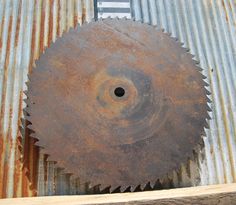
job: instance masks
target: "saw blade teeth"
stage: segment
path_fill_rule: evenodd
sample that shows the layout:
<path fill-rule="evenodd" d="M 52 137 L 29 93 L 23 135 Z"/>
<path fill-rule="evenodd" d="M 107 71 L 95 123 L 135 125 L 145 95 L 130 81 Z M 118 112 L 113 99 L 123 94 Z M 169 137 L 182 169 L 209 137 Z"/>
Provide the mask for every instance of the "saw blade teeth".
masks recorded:
<path fill-rule="evenodd" d="M 34 133 L 36 132 L 32 132 L 30 135 L 30 137 L 31 137 L 37 140 L 37 142 L 40 140 L 38 139 L 36 134 Z M 37 144 L 37 145 L 41 146 L 38 144 Z"/>
<path fill-rule="evenodd" d="M 30 102 L 29 98 L 26 98 L 22 100 L 28 105 L 30 104 Z"/>
<path fill-rule="evenodd" d="M 26 103 L 26 106 L 23 110 L 23 114 L 25 118 L 29 118 L 30 115 L 29 110 L 28 108 L 27 110 L 28 106 Z"/>
<path fill-rule="evenodd" d="M 28 90 L 24 90 L 23 93 L 25 96 L 28 96 Z"/>
<path fill-rule="evenodd" d="M 198 159 L 198 155 L 199 147 L 201 144 L 204 144 L 204 140 L 202 136 L 201 138 L 200 143 L 200 145 L 198 145 L 196 149 L 194 149 L 192 154 L 193 154 L 194 157 L 194 161 L 197 161 Z"/>
<path fill-rule="evenodd" d="M 189 53 L 190 51 L 190 49 L 185 47 L 182 47 L 187 54 L 191 54 Z M 191 58 L 192 58 L 192 57 L 191 56 Z"/>
<path fill-rule="evenodd" d="M 205 146 L 204 138 L 206 138 L 206 134 L 205 136 L 203 135 L 197 148 L 196 149 L 197 151 L 195 155 L 193 156 L 197 155 L 196 156 L 194 160 L 194 162 L 196 162 L 199 166 L 199 160 L 198 162 L 199 155 L 198 154 L 202 152 L 204 150 Z"/>
<path fill-rule="evenodd" d="M 27 85 L 25 86 L 30 87 L 30 82 L 28 81 L 24 83 Z"/>
<path fill-rule="evenodd" d="M 207 106 L 207 111 L 209 112 L 213 112 L 212 111 L 211 107 L 207 105 L 206 108 Z"/>
<path fill-rule="evenodd" d="M 136 187 L 136 185 L 131 185 L 130 188 L 130 192 L 134 192 L 134 191 Z"/>
<path fill-rule="evenodd" d="M 145 186 L 143 190 L 144 191 L 151 191 L 152 189 L 151 183 L 149 181 Z"/>
<path fill-rule="evenodd" d="M 172 38 L 175 42 L 176 40 L 176 44 L 177 42 L 180 46 L 181 44 L 178 39 L 178 38 L 173 36 Z"/>
<path fill-rule="evenodd" d="M 210 105 L 212 102 L 211 97 L 210 99 L 207 95 L 207 101 Z"/>
<path fill-rule="evenodd" d="M 201 73 L 203 70 L 198 64 L 196 66 L 197 70 Z"/>
<path fill-rule="evenodd" d="M 28 120 L 30 123 L 31 117 L 29 113 L 31 112 L 28 112 L 27 110 L 25 111 L 27 115 L 24 116 L 26 120 Z M 31 124 L 31 126 L 32 126 L 32 125 Z"/>
<path fill-rule="evenodd" d="M 35 134 L 35 131 L 32 129 L 28 128 L 29 135 L 33 137 L 33 134 Z"/>
<path fill-rule="evenodd" d="M 166 33 L 166 32 L 164 28 L 160 28 L 160 30 L 161 32 Z"/>
<path fill-rule="evenodd" d="M 137 185 L 133 192 L 141 192 L 142 191 L 141 186 L 142 185 Z"/>
<path fill-rule="evenodd" d="M 111 193 L 110 188 L 111 190 L 111 186 L 105 186 L 105 187 L 101 185 L 100 189 L 101 187 L 101 194 Z"/>
<path fill-rule="evenodd" d="M 31 122 L 27 119 L 27 121 L 30 123 L 26 125 L 28 126 L 25 126 L 28 128 L 26 129 L 33 130 L 33 127 Z"/>
<path fill-rule="evenodd" d="M 147 183 L 145 184 L 141 184 L 139 185 L 141 190 L 144 191 L 145 187 Z"/>
<path fill-rule="evenodd" d="M 207 137 L 207 132 L 205 131 L 209 129 L 208 128 L 204 128 L 202 132 L 201 136 L 206 137 Z"/>
<path fill-rule="evenodd" d="M 120 186 L 121 193 L 124 193 L 125 191 L 129 186 L 128 187 L 123 185 Z"/>
<path fill-rule="evenodd" d="M 207 119 L 209 120 L 213 119 L 212 118 L 209 113 L 208 111 L 207 115 Z"/>
<path fill-rule="evenodd" d="M 207 96 L 211 95 L 211 92 L 209 90 L 205 89 L 205 93 Z"/>
<path fill-rule="evenodd" d="M 161 184 L 160 179 L 156 179 L 158 180 L 156 181 L 154 187 L 153 188 L 154 190 L 158 190 L 163 189 L 162 182 Z"/>
<path fill-rule="evenodd" d="M 198 68 L 201 68 L 203 70 L 199 65 L 200 65 L 200 61 L 196 59 L 193 59 L 193 61 L 195 64 L 196 65 L 200 67 Z"/>
<path fill-rule="evenodd" d="M 209 83 L 205 81 L 203 81 L 204 86 L 207 90 L 208 88 L 209 87 L 210 87 Z"/>
<path fill-rule="evenodd" d="M 131 192 L 131 186 L 130 186 L 126 187 L 126 188 L 123 192 L 123 193 L 127 193 Z"/>
<path fill-rule="evenodd" d="M 110 192 L 112 193 L 121 193 L 121 186 L 120 186 L 116 188 L 115 188 Z"/>
<path fill-rule="evenodd" d="M 152 189 L 152 191 L 155 185 L 155 182 L 157 181 L 150 181 L 149 184 L 150 182 L 150 186 Z"/>
<path fill-rule="evenodd" d="M 100 185 L 96 185 L 98 186 L 95 186 L 90 189 L 89 190 L 88 192 L 92 194 L 101 194 Z"/>
<path fill-rule="evenodd" d="M 201 68 L 198 68 L 199 66 L 195 64 L 194 59 L 195 59 L 195 55 L 191 53 L 191 52 L 190 48 L 185 48 L 184 47 L 185 51 L 189 57 L 190 59 L 191 57 L 192 61 L 196 68 L 197 66 L 198 70 L 201 70 Z"/>

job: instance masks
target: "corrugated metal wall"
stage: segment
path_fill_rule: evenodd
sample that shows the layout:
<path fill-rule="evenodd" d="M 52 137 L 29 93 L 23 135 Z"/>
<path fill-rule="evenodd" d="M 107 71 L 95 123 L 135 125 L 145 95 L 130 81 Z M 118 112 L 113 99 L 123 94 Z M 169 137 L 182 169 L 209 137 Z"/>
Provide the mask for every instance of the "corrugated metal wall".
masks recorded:
<path fill-rule="evenodd" d="M 0 197 L 4 197 L 29 196 L 36 195 L 37 187 L 39 190 L 38 195 L 65 193 L 69 187 L 71 192 L 74 190 L 72 184 L 65 184 L 65 179 L 69 175 L 64 175 L 61 170 L 53 170 L 54 162 L 46 162 L 46 156 L 40 155 L 39 148 L 33 149 L 33 140 L 29 136 L 22 128 L 22 135 L 18 126 L 24 126 L 26 122 L 21 120 L 25 104 L 23 101 L 26 97 L 23 92 L 26 88 L 27 75 L 31 70 L 35 60 L 44 49 L 47 46 L 65 31 L 79 23 L 86 21 L 90 21 L 94 14 L 94 2 L 91 0 L 0 0 L 0 98 L 1 111 L 0 132 Z M 37 175 L 39 178 L 39 182 L 37 186 Z"/>
<path fill-rule="evenodd" d="M 212 102 L 211 107 L 213 111 L 210 115 L 213 118 L 209 122 L 210 129 L 206 130 L 207 135 L 204 139 L 205 148 L 198 156 L 195 161 L 190 163 L 187 169 L 183 167 L 182 171 L 173 175 L 175 186 L 203 185 L 210 184 L 236 182 L 236 1 L 234 0 L 131 0 L 132 16 L 137 20 L 154 25 L 164 30 L 184 43 L 184 47 L 189 48 L 191 53 L 195 55 L 195 59 L 200 61 L 200 67 L 203 68 L 203 74 L 207 77 L 206 81 L 210 84 L 209 89 L 212 94 L 211 96 Z"/>
<path fill-rule="evenodd" d="M 25 83 L 28 79 L 27 74 L 31 71 L 34 61 L 51 41 L 79 22 L 90 21 L 94 14 L 94 2 L 90 0 L 0 0 L 0 103 L 1 107 L 0 136 L 0 197 L 85 193 L 88 189 L 88 184 L 81 185 L 78 179 L 74 179 L 71 175 L 56 167 L 56 163 L 47 161 L 47 156 L 41 154 L 39 148 L 33 149 L 34 140 L 29 137 L 30 130 L 20 129 L 19 124 L 22 128 L 28 123 L 21 119 L 25 105 L 23 100 L 27 97 L 23 92 L 26 88 Z M 173 186 L 177 187 L 230 182 L 236 182 L 236 80 L 236 0 L 131 0 L 132 16 L 136 19 L 163 28 L 181 41 L 199 61 L 207 80 L 210 85 L 209 89 L 212 93 L 211 97 L 213 102 L 211 106 L 213 111 L 210 115 L 212 119 L 209 123 L 210 129 L 206 130 L 207 136 L 204 140 L 205 147 L 200 153 L 195 155 L 195 161 L 190 161 L 187 166 L 183 164 L 179 170 L 168 175 L 161 182 L 164 187 Z"/>

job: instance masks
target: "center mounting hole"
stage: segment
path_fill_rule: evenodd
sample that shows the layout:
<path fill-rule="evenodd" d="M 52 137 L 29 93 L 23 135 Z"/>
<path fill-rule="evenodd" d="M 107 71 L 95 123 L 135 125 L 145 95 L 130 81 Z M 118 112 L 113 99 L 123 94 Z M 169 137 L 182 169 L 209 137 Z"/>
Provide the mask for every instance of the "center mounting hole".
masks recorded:
<path fill-rule="evenodd" d="M 114 94 L 118 97 L 120 97 L 124 96 L 125 92 L 125 91 L 122 87 L 118 87 L 114 90 Z"/>

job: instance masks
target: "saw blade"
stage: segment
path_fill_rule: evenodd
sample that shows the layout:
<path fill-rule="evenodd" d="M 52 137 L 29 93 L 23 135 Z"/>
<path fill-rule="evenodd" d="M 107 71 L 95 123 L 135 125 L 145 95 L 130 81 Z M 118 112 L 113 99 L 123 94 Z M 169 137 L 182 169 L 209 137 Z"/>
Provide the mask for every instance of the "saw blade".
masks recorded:
<path fill-rule="evenodd" d="M 53 43 L 38 60 L 30 78 L 28 97 L 28 111 L 30 121 L 39 145 L 44 147 L 46 153 L 50 155 L 50 159 L 57 161 L 59 166 L 80 177 L 81 183 L 90 182 L 92 186 L 99 185 L 106 187 L 111 186 L 113 190 L 120 186 L 124 188 L 147 184 L 156 180 L 172 170 L 176 169 L 191 156 L 194 148 L 201 140 L 207 116 L 207 98 L 202 75 L 189 53 L 177 43 L 175 39 L 151 26 L 130 20 L 106 19 L 84 25 L 71 30 Z"/>

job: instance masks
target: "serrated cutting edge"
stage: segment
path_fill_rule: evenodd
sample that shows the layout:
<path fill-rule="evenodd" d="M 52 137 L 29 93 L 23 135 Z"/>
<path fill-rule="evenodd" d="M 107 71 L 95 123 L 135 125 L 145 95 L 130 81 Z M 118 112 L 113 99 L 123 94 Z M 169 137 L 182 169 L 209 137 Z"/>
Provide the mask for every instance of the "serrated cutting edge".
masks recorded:
<path fill-rule="evenodd" d="M 89 50 L 89 46 L 93 45 L 94 47 L 100 45 L 101 49 L 94 53 L 95 56 L 94 58 L 97 59 L 96 64 L 100 63 L 101 66 L 107 66 L 104 62 L 99 61 L 99 52 L 104 52 L 102 57 L 104 57 L 104 61 L 108 64 L 110 63 L 113 66 L 117 65 L 113 63 L 116 62 L 120 66 L 120 69 L 124 65 L 121 62 L 120 58 L 122 57 L 122 53 L 114 57 L 110 62 L 109 59 L 106 61 L 106 48 L 111 48 L 109 55 L 113 47 L 117 41 L 118 49 L 113 51 L 113 52 L 119 51 L 119 49 L 126 51 L 128 49 L 121 47 L 119 47 L 120 43 L 126 43 L 137 50 L 135 52 L 140 52 L 148 57 L 155 54 L 149 52 L 146 47 L 143 48 L 144 51 L 139 51 L 140 47 L 137 46 L 134 43 L 135 40 L 138 45 L 140 43 L 141 46 L 144 43 L 138 40 L 145 40 L 147 44 L 150 46 L 149 40 L 146 39 L 142 39 L 142 37 L 136 36 L 134 38 L 130 36 L 132 34 L 122 33 L 123 31 L 120 30 L 124 29 L 123 26 L 128 30 L 130 25 L 130 32 L 134 35 L 132 32 L 132 28 L 134 30 L 137 29 L 138 32 L 146 32 L 146 29 L 151 33 L 155 30 L 157 36 L 163 38 L 163 41 L 166 41 L 167 45 L 171 47 L 172 43 L 169 42 L 172 41 L 177 45 L 172 48 L 178 50 L 179 53 L 181 51 L 183 56 L 180 57 L 186 59 L 188 62 L 182 61 L 187 64 L 186 65 L 191 66 L 198 71 L 198 77 L 195 71 L 191 71 L 191 76 L 188 76 L 193 78 L 193 80 L 196 80 L 200 85 L 195 85 L 204 89 L 204 96 L 201 96 L 202 101 L 201 104 L 198 105 L 202 108 L 199 108 L 203 115 L 198 117 L 200 119 L 201 118 L 201 129 L 198 130 L 198 137 L 200 138 L 198 140 L 192 139 L 193 141 L 198 141 L 198 143 L 194 143 L 195 146 L 203 144 L 201 136 L 205 131 L 204 128 L 208 128 L 207 120 L 210 119 L 209 113 L 211 110 L 207 103 L 210 99 L 207 96 L 210 95 L 210 92 L 206 88 L 209 85 L 203 80 L 206 77 L 201 73 L 201 69 L 199 68 L 199 61 L 193 60 L 194 56 L 189 53 L 189 49 L 183 48 L 183 44 L 179 42 L 176 38 L 168 37 L 169 40 L 166 40 L 168 38 L 164 36 L 166 33 L 163 31 L 165 34 L 159 34 L 162 33 L 155 28 L 151 30 L 152 27 L 150 25 L 147 25 L 140 22 L 138 23 L 131 20 L 122 19 L 105 19 L 100 20 L 97 22 L 88 23 L 88 24 L 84 25 L 82 27 L 76 27 L 76 29 L 70 29 L 68 33 L 65 33 L 47 48 L 44 53 L 40 56 L 40 58 L 35 62 L 36 68 L 33 69 L 32 74 L 29 76 L 30 83 L 27 83 L 28 92 L 25 92 L 27 99 L 25 100 L 27 107 L 25 108 L 25 112 L 27 114 L 26 119 L 32 123 L 27 126 L 27 128 L 31 130 L 30 136 L 34 137 L 40 141 L 36 142 L 36 145 L 44 148 L 43 152 L 49 154 L 49 161 L 57 161 L 59 167 L 65 167 L 67 173 L 72 173 L 81 177 L 81 181 L 84 178 L 80 175 L 82 172 L 87 172 L 83 170 L 83 165 L 82 168 L 78 167 L 80 169 L 78 173 L 75 173 L 75 169 L 68 166 L 68 162 L 61 160 L 57 155 L 61 156 L 60 153 L 54 150 L 53 154 L 50 146 L 51 141 L 49 140 L 49 143 L 47 143 L 48 138 L 45 138 L 49 136 L 45 136 L 45 129 L 48 129 L 46 125 L 55 125 L 50 127 L 50 129 L 54 129 L 54 126 L 57 126 L 50 121 L 45 125 L 42 119 L 38 120 L 36 116 L 40 113 L 36 111 L 35 103 L 37 107 L 39 104 L 45 105 L 45 101 L 38 101 L 37 94 L 41 92 L 41 87 L 39 85 L 41 85 L 39 80 L 41 80 L 41 77 L 46 73 L 45 77 L 53 81 L 54 79 L 50 79 L 47 75 L 49 75 L 51 78 L 50 73 L 53 70 L 47 71 L 45 69 L 42 69 L 44 67 L 46 68 L 48 65 L 55 66 L 59 69 L 59 71 L 53 75 L 58 75 L 58 79 L 65 70 L 60 70 L 61 67 L 72 61 L 75 65 L 77 62 L 75 58 L 74 59 L 71 56 L 76 55 L 72 52 L 70 57 L 68 54 L 68 58 L 62 59 L 62 56 L 59 55 L 64 55 L 61 49 L 60 46 L 67 45 L 74 48 L 72 41 L 68 40 L 69 36 L 72 39 L 74 38 L 76 42 L 74 43 L 78 45 L 78 47 L 81 46 L 81 49 L 86 50 L 82 53 L 76 50 L 77 55 L 85 55 L 86 57 L 82 58 L 82 60 L 79 62 L 78 67 L 82 64 L 86 68 L 92 69 L 93 64 L 90 64 L 94 60 L 90 58 L 86 51 L 87 48 L 90 52 L 94 52 L 92 50 Z M 114 182 L 114 184 L 106 183 L 104 182 L 106 179 L 109 183 L 111 180 L 107 180 L 109 177 L 100 180 L 100 183 L 94 182 L 95 180 L 93 180 L 99 178 L 99 173 L 101 170 L 99 168 L 96 174 L 93 172 L 87 175 L 82 173 L 87 176 L 87 179 L 84 179 L 83 183 L 87 183 L 89 181 L 91 185 L 89 186 L 94 188 L 96 185 L 101 192 L 128 192 L 137 190 L 148 190 L 153 189 L 156 186 L 156 182 L 160 182 L 158 179 L 163 176 L 163 173 L 160 176 L 158 172 L 156 175 L 151 177 L 151 180 L 147 180 L 147 177 L 142 181 L 142 183 L 138 182 L 125 184 L 125 179 L 124 184 L 119 184 L 118 182 Z M 136 91 L 133 91 L 129 83 L 131 83 L 121 78 L 120 77 L 120 73 L 117 74 L 115 70 L 112 69 L 107 71 L 109 74 L 108 76 L 107 73 L 104 74 L 102 71 L 100 74 L 95 76 L 96 77 L 96 83 L 101 81 L 101 79 L 107 78 L 109 80 L 110 76 L 115 76 L 118 79 L 117 82 L 118 82 L 117 87 L 118 85 L 124 86 L 129 92 L 134 95 L 134 98 L 137 93 L 135 94 Z M 127 147 L 127 143 L 134 142 L 132 137 L 128 140 L 124 138 L 125 143 L 124 150 L 121 151 L 125 153 L 128 149 L 138 149 L 138 146 L 150 146 L 149 137 L 147 141 L 145 137 L 139 136 L 139 141 L 136 142 L 141 142 L 137 144 L 132 145 L 132 147 Z M 113 139 L 114 141 L 111 140 L 111 147 L 110 146 L 107 152 L 104 152 L 104 157 L 109 157 L 110 154 L 114 159 L 116 155 L 120 155 L 124 163 L 127 163 L 127 167 L 130 162 L 125 161 L 124 154 L 121 154 L 116 151 L 115 153 L 114 150 L 111 149 L 112 145 L 113 147 L 117 146 L 121 142 L 120 139 Z M 121 69 L 122 75 L 124 75 L 126 78 L 132 78 L 130 76 L 137 76 L 141 79 L 139 75 L 142 73 L 140 69 L 139 72 L 134 73 L 133 68 Z M 68 134 L 69 132 L 76 134 L 77 133 L 71 130 L 71 125 L 68 122 L 71 120 L 66 118 L 62 120 L 65 123 L 65 126 L 68 126 Z M 113 167 L 110 167 L 112 172 L 116 173 L 114 175 L 107 174 L 107 176 L 112 176 L 112 179 L 115 181 L 118 176 L 120 177 L 124 175 L 119 175 L 115 169 L 113 170 Z M 192 152 L 189 155 L 185 156 L 185 159 L 181 159 L 179 163 L 184 163 L 187 162 L 189 158 L 192 160 L 194 157 Z M 41 112 L 44 115 L 44 121 L 47 121 L 47 117 L 50 119 L 50 109 L 46 108 L 45 112 Z M 99 153 L 98 151 L 102 151 L 98 149 L 96 150 L 96 146 L 101 146 L 102 149 L 102 144 L 99 144 L 100 142 L 96 141 L 95 138 L 94 141 L 88 143 L 95 143 L 93 144 L 94 149 Z M 106 32 L 108 32 L 111 36 L 113 44 L 105 44 L 109 42 L 104 36 L 106 36 Z M 70 96 L 70 92 L 75 91 L 71 90 L 66 91 L 67 87 L 63 87 L 65 92 L 63 96 L 65 100 L 67 99 L 67 95 Z M 83 38 L 91 38 L 92 43 L 90 41 L 76 39 L 76 35 L 82 35 Z M 140 61 L 139 64 L 136 65 L 134 62 L 131 62 L 132 59 L 126 59 L 127 64 L 138 66 L 143 63 Z M 135 176 L 143 177 L 141 173 L 135 173 L 137 170 L 130 170 L 130 175 L 132 173 Z M 140 76 L 146 78 L 143 83 L 146 85 L 147 81 L 150 80 L 149 77 L 146 73 Z M 95 34 L 99 37 L 92 37 L 91 30 L 95 27 L 94 31 L 99 32 Z M 57 61 L 51 62 L 52 54 L 54 52 L 54 55 L 57 55 Z M 74 71 L 68 74 L 64 73 L 65 76 L 63 76 L 63 80 L 67 75 L 76 76 L 76 73 Z M 70 81 L 66 81 L 68 83 L 64 85 L 70 88 L 74 86 L 76 87 L 74 84 L 70 84 Z M 89 162 L 92 163 L 90 168 L 94 171 L 96 167 L 94 167 L 93 163 L 97 163 L 94 161 Z M 148 159 L 152 159 L 154 165 L 158 163 L 155 161 L 156 159 L 148 156 Z M 84 76 L 88 74 L 87 71 L 82 71 L 81 76 Z M 50 88 L 52 85 L 46 87 L 46 91 L 51 91 Z M 88 130 L 83 130 L 83 132 L 89 135 L 90 132 Z M 166 170 L 166 174 L 167 174 L 173 171 L 173 169 Z M 147 133 L 151 136 L 151 130 L 149 134 L 147 129 L 146 132 L 141 134 L 146 135 Z M 179 167 L 176 165 L 171 165 L 172 168 L 177 169 Z M 72 154 L 75 152 L 78 155 L 77 150 L 71 149 Z M 155 72 L 151 70 L 151 68 L 147 68 L 148 71 L 150 71 L 149 74 Z M 152 167 L 151 163 L 147 163 L 150 167 L 149 169 L 155 169 Z M 151 93 L 150 98 L 154 96 L 155 97 L 155 92 Z M 70 109 L 74 110 L 70 107 L 67 108 L 67 112 L 71 112 Z M 75 119 L 80 120 L 76 118 L 74 119 L 72 114 L 72 126 Z M 122 36 L 120 40 L 117 33 L 121 32 L 120 34 Z M 77 132 L 80 134 L 82 134 L 79 129 L 76 127 Z M 152 62 L 155 62 L 155 59 L 150 58 L 149 60 Z M 89 173 L 90 169 L 88 169 L 89 165 L 87 165 L 86 169 Z M 109 86 L 112 86 L 112 83 L 108 82 L 107 83 Z M 164 63 L 167 63 L 168 59 L 164 59 Z M 115 98 L 116 96 L 112 96 L 113 100 L 118 100 Z M 135 152 L 137 154 L 141 153 L 141 150 Z M 89 156 L 90 152 L 93 152 L 94 150 L 92 150 L 89 152 L 86 151 Z M 43 98 L 46 100 L 50 100 L 50 96 L 48 98 Z M 98 176 L 94 178 L 93 174 L 96 175 L 98 173 Z M 112 114 L 104 117 L 112 117 Z M 160 125 L 163 122 L 157 120 Z M 91 181 L 88 179 L 88 176 L 91 176 Z M 141 26 L 143 31 L 138 30 Z M 64 141 L 65 147 L 68 142 Z M 60 104 L 61 102 L 57 101 L 56 104 Z M 173 55 L 172 51 L 167 51 Z M 114 135 L 116 135 L 115 130 L 113 130 Z M 104 45 L 108 46 L 106 48 L 103 48 Z M 163 106 L 161 103 L 156 105 Z M 82 142 L 84 140 L 86 141 L 87 139 L 81 139 Z M 102 95 L 108 95 L 109 92 Z M 58 110 L 58 116 L 61 110 Z M 72 160 L 71 163 L 77 163 Z M 131 165 L 136 168 L 137 165 Z M 61 84 L 63 86 L 63 81 L 60 82 Z M 128 55 L 133 52 L 126 53 Z M 155 109 L 151 107 L 155 113 Z M 163 115 L 165 120 L 165 112 Z M 191 147 L 193 151 L 195 147 Z M 69 152 L 63 154 L 68 155 Z M 130 176 L 126 174 L 124 177 Z M 155 47 L 151 48 L 154 51 Z M 69 52 L 68 48 L 64 48 L 67 49 L 67 52 Z M 48 116 L 44 113 L 49 113 Z M 61 130 L 56 127 L 56 130 Z M 118 163 L 119 158 L 116 158 Z M 105 41 L 104 45 L 101 43 Z M 177 66 L 179 62 L 176 61 Z M 100 76 L 101 75 L 103 78 L 100 79 Z M 139 89 L 146 89 L 143 87 Z M 90 31 L 87 34 L 86 31 Z M 138 59 L 142 57 L 140 55 Z M 73 81 L 73 77 L 70 80 Z M 60 92 L 63 90 L 60 88 Z M 176 88 L 176 91 L 180 91 Z M 105 97 L 101 95 L 99 97 Z M 172 103 L 172 99 L 169 101 Z M 75 102 L 71 101 L 71 104 Z M 118 109 L 116 106 L 114 109 Z M 39 122 L 43 125 L 39 125 Z M 91 126 L 90 129 L 94 129 Z M 101 140 L 107 140 L 102 138 Z M 153 75 L 152 78 L 156 77 Z M 76 83 L 80 82 L 77 80 Z M 126 69 L 128 72 L 124 71 Z M 149 86 L 154 86 L 150 84 Z M 159 94 L 161 98 L 161 93 Z M 104 115 L 99 113 L 99 115 Z M 101 165 L 106 167 L 106 165 Z M 143 58 L 143 61 L 146 60 Z M 191 59 L 191 62 L 188 59 Z M 150 67 L 153 66 L 150 64 Z M 178 84 L 175 85 L 178 87 Z M 35 88 L 34 85 L 37 85 Z M 191 96 L 191 93 L 188 93 Z M 130 99 L 128 98 L 127 102 Z M 172 104 L 167 105 L 171 106 Z M 41 117 L 38 115 L 38 118 Z M 106 133 L 103 134 L 106 136 Z M 170 75 L 170 73 L 166 73 Z M 94 83 L 92 81 L 90 83 Z M 135 84 L 135 86 L 139 86 Z M 99 92 L 101 92 L 101 88 Z M 63 149 L 61 149 L 63 153 Z M 91 160 L 88 158 L 87 160 Z M 100 166 L 97 164 L 96 166 Z M 35 131 L 36 133 L 32 132 Z M 185 70 L 182 70 L 184 72 Z M 80 79 L 82 81 L 83 79 Z M 116 79 L 113 79 L 115 81 Z M 50 83 L 50 81 L 47 82 Z M 184 87 L 187 90 L 187 88 Z M 193 91 L 196 92 L 196 90 Z M 188 126 L 191 127 L 191 125 Z M 103 132 L 103 130 L 100 131 Z M 121 150 L 121 147 L 119 148 Z"/>

